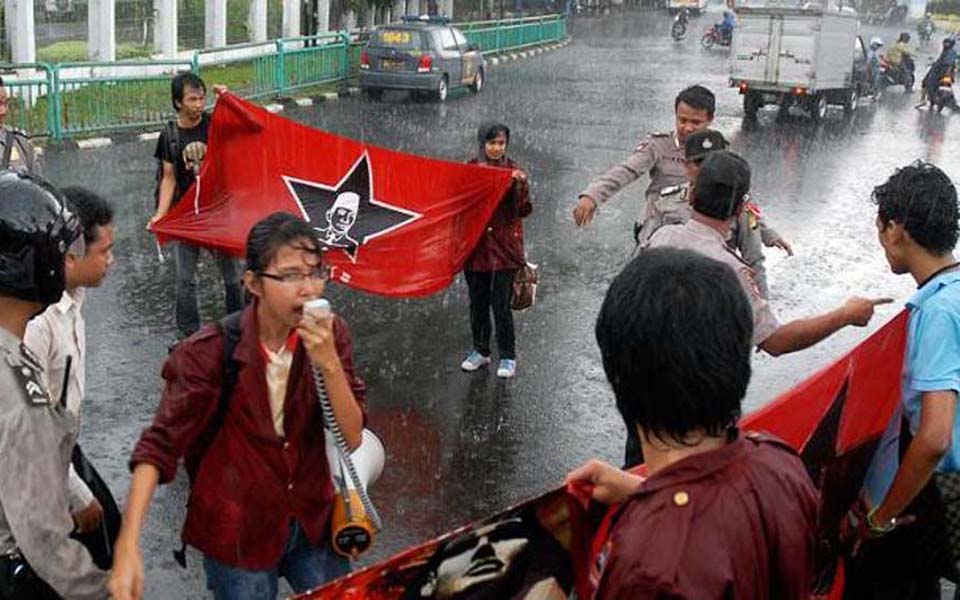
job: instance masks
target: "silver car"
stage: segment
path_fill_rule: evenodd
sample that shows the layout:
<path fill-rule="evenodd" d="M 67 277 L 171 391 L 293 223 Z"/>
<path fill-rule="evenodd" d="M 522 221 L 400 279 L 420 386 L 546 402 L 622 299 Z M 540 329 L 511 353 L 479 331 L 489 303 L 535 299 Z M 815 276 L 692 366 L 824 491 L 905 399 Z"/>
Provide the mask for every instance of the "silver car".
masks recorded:
<path fill-rule="evenodd" d="M 416 94 L 429 95 L 441 102 L 445 100 L 451 88 L 466 86 L 476 94 L 484 86 L 485 62 L 479 47 L 468 41 L 461 31 L 436 17 L 406 18 L 402 23 L 381 26 L 374 31 L 361 54 L 360 87 L 366 95 L 377 100 L 385 89 L 406 90 Z"/>

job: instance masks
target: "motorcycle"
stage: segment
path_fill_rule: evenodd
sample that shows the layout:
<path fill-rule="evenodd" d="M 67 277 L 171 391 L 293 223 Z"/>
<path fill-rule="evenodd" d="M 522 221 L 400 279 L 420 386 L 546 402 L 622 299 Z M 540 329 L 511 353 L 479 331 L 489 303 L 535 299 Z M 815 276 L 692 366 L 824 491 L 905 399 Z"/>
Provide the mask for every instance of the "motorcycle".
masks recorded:
<path fill-rule="evenodd" d="M 701 44 L 704 49 L 709 49 L 716 45 L 728 47 L 732 45 L 732 34 L 728 36 L 725 36 L 722 31 L 720 25 L 716 24 L 711 27 L 707 28 L 701 38 Z"/>
<path fill-rule="evenodd" d="M 944 108 L 949 108 L 956 113 L 959 109 L 952 87 L 955 79 L 953 71 L 946 74 L 940 79 L 938 87 L 927 91 L 928 97 L 932 110 L 936 109 L 938 112 L 942 112 Z"/>
<path fill-rule="evenodd" d="M 685 37 L 689 20 L 689 17 L 687 9 L 683 7 L 677 14 L 673 21 L 671 28 L 671 37 L 675 42 L 679 42 Z"/>
<path fill-rule="evenodd" d="M 900 65 L 896 66 L 892 64 L 885 58 L 880 58 L 880 86 L 882 91 L 891 86 L 902 85 L 907 93 L 911 92 L 915 82 L 915 65 L 913 59 L 905 54 Z"/>

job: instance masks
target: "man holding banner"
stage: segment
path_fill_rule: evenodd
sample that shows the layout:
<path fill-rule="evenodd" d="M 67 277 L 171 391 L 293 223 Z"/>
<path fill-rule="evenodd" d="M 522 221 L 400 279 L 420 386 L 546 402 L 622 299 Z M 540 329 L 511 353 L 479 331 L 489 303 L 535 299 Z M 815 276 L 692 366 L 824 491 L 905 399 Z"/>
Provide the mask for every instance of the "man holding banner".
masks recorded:
<path fill-rule="evenodd" d="M 919 289 L 907 303 L 909 315 L 903 373 L 901 407 L 891 421 L 866 479 L 865 507 L 852 511 L 849 520 L 855 538 L 846 598 L 940 598 L 939 578 L 944 576 L 957 581 L 957 549 L 960 545 L 960 444 L 952 443 L 960 437 L 956 406 L 960 385 L 960 266 L 953 252 L 958 239 L 958 210 L 956 189 L 948 176 L 932 164 L 918 162 L 901 169 L 872 193 L 879 210 L 876 221 L 880 243 L 893 273 L 912 275 Z"/>

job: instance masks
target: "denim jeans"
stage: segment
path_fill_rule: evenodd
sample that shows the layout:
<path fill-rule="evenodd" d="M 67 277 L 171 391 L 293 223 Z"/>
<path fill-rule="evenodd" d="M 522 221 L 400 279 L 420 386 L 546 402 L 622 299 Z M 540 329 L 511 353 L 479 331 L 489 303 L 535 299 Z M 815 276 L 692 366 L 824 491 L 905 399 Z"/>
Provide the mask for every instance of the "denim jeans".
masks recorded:
<path fill-rule="evenodd" d="M 176 272 L 176 303 L 175 314 L 178 331 L 182 337 L 186 337 L 197 331 L 201 325 L 196 290 L 197 284 L 196 271 L 200 248 L 184 242 L 177 242 L 174 249 Z M 241 309 L 243 305 L 243 297 L 237 260 L 219 252 L 212 252 L 224 281 L 226 296 L 226 313 L 229 314 Z"/>
<path fill-rule="evenodd" d="M 302 593 L 349 573 L 351 569 L 349 561 L 339 556 L 328 546 L 318 547 L 311 544 L 300 525 L 295 522 L 291 524 L 290 536 L 278 565 L 273 569 L 261 571 L 252 571 L 226 565 L 204 555 L 204 566 L 207 582 L 207 588 L 213 592 L 215 600 L 276 600 L 279 577 L 284 577 L 296 593 Z"/>

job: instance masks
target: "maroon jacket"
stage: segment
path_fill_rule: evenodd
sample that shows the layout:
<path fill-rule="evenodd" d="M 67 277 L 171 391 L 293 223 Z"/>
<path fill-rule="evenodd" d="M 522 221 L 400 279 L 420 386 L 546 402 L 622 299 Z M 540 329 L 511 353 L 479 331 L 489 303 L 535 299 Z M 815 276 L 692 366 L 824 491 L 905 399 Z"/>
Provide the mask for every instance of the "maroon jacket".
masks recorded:
<path fill-rule="evenodd" d="M 523 237 L 522 219 L 532 213 L 532 205 L 529 199 L 529 183 L 514 182 L 497 207 L 478 243 L 465 265 L 465 270 L 485 272 L 518 268 L 523 266 L 525 259 Z M 485 164 L 514 169 L 518 167 L 510 158 L 505 158 L 497 163 L 486 162 Z M 468 162 L 474 164 L 480 163 L 479 159 L 474 158 Z"/>
<path fill-rule="evenodd" d="M 226 418 L 203 458 L 190 492 L 183 540 L 221 563 L 249 570 L 265 570 L 278 566 L 294 518 L 302 525 L 311 544 L 325 544 L 334 493 L 326 457 L 324 427 L 308 358 L 298 339 L 287 387 L 284 423 L 287 436 L 280 438 L 275 432 L 270 411 L 263 353 L 260 344 L 255 310 L 253 304 L 245 309 L 241 319 L 242 333 L 233 356 L 240 369 Z M 173 480 L 179 460 L 190 450 L 216 414 L 223 368 L 223 341 L 215 325 L 210 324 L 180 344 L 168 358 L 161 373 L 167 382 L 153 422 L 142 434 L 131 459 L 131 467 L 144 461 L 159 468 L 161 484 Z M 345 321 L 338 316 L 334 323 L 335 342 L 346 375 L 358 403 L 365 406 L 364 385 L 354 374 L 351 337 Z"/>
<path fill-rule="evenodd" d="M 787 445 L 766 435 L 750 433 L 722 448 L 687 458 L 652 475 L 621 509 L 612 528 L 609 542 L 599 558 L 604 563 L 596 599 L 669 599 L 806 600 L 813 584 L 818 496 L 801 461 Z"/>

